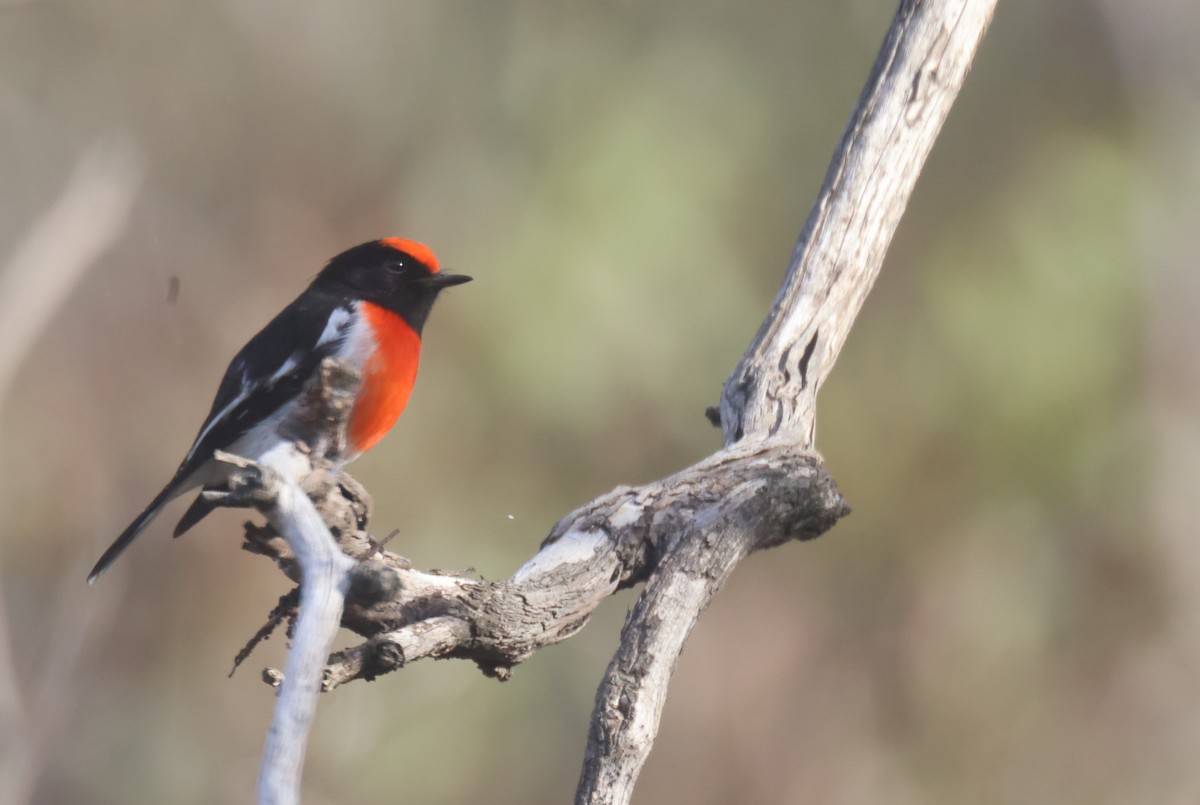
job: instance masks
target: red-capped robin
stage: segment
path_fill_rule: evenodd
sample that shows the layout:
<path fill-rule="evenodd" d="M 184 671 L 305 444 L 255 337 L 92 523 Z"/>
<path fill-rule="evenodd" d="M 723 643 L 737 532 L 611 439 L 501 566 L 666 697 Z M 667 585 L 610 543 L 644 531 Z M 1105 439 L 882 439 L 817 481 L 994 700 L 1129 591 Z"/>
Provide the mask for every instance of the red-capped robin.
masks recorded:
<path fill-rule="evenodd" d="M 256 461 L 286 441 L 277 431 L 299 406 L 306 385 L 327 356 L 349 361 L 362 372 L 362 380 L 348 422 L 343 462 L 349 462 L 371 448 L 389 431 L 406 406 L 417 375 L 423 327 L 440 291 L 471 280 L 469 276 L 443 273 L 433 252 L 423 244 L 396 237 L 357 245 L 330 260 L 308 288 L 248 342 L 229 364 L 205 422 L 172 479 L 99 559 L 88 578 L 89 584 L 102 574 L 168 502 L 196 488 L 223 486 L 226 469 L 213 458 L 217 449 Z M 208 515 L 214 506 L 199 496 L 175 528 L 177 537 Z"/>

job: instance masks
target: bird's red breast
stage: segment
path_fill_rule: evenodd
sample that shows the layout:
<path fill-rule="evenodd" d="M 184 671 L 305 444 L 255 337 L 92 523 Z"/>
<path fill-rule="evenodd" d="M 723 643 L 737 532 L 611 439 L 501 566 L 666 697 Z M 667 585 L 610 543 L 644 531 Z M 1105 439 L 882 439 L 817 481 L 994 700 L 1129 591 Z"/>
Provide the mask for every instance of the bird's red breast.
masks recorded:
<path fill-rule="evenodd" d="M 360 311 L 375 340 L 375 348 L 364 366 L 362 385 L 351 415 L 348 427 L 348 446 L 353 454 L 365 452 L 377 443 L 392 427 L 406 406 L 416 379 L 420 356 L 421 338 L 400 315 L 369 302 L 361 302 Z"/>

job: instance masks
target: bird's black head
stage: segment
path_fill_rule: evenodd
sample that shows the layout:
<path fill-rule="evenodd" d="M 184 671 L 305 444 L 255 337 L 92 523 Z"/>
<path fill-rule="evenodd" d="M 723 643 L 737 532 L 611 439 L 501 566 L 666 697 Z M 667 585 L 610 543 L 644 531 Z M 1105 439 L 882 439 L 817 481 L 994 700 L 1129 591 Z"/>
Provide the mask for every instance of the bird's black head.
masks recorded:
<path fill-rule="evenodd" d="M 399 313 L 419 335 L 440 290 L 470 281 L 472 277 L 441 272 L 437 259 L 429 248 L 418 242 L 397 238 L 389 238 L 360 244 L 332 258 L 314 282 L 314 286 L 344 298 L 362 299 Z"/>

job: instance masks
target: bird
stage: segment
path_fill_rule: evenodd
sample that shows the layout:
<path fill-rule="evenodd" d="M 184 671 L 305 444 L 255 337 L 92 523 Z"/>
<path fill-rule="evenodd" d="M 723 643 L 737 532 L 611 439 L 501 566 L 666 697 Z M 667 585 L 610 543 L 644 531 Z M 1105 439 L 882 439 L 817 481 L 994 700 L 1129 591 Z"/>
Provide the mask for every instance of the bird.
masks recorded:
<path fill-rule="evenodd" d="M 424 325 L 441 290 L 471 281 L 469 276 L 443 272 L 434 253 L 422 243 L 401 238 L 386 238 L 363 243 L 334 256 L 300 295 L 245 344 L 229 364 L 218 387 L 209 413 L 172 478 L 101 556 L 87 578 L 93 584 L 169 502 L 197 488 L 210 489 L 223 487 L 228 469 L 213 457 L 218 450 L 256 461 L 288 439 L 277 431 L 300 406 L 305 387 L 328 356 L 346 361 L 360 370 L 363 377 L 348 417 L 343 465 L 371 449 L 392 427 L 407 405 L 417 375 Z M 182 517 L 173 533 L 178 538 L 216 507 L 200 495 Z"/>

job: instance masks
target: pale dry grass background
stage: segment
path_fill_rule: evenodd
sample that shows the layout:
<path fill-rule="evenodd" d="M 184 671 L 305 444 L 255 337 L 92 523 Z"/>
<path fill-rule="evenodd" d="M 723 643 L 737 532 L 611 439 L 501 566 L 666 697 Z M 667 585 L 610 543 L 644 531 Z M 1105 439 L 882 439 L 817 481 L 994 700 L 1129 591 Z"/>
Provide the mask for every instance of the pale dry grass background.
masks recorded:
<path fill-rule="evenodd" d="M 410 411 L 387 442 L 354 468 L 378 499 L 376 526 L 421 565 L 511 573 L 563 512 L 616 484 L 658 477 L 710 451 L 719 438 L 701 416 L 760 321 L 893 8 L 875 3 L 491 2 L 138 4 L 39 0 L 0 6 L 0 262 L 8 272 L 97 140 L 128 144 L 121 181 L 137 190 L 109 249 L 87 248 L 84 226 L 58 226 L 56 265 L 86 268 L 28 351 L 0 408 L 0 601 L 13 661 L 0 671 L 4 793 L 38 803 L 248 802 L 271 699 L 255 670 L 283 656 L 275 641 L 230 681 L 231 658 L 285 587 L 279 573 L 237 549 L 238 516 L 221 514 L 178 543 L 161 522 L 92 590 L 82 586 L 87 566 L 169 475 L 198 425 L 229 356 L 340 248 L 377 235 L 417 236 L 478 282 L 443 300 L 428 330 L 426 362 Z M 1197 253 L 1200 98 L 1192 2 L 1005 2 L 934 154 L 877 287 L 822 398 L 819 444 L 856 512 L 827 537 L 750 560 L 711 608 L 684 654 L 638 800 L 645 803 L 1188 803 L 1200 798 L 1200 622 L 1196 479 L 1200 468 Z M 539 655 L 502 686 L 459 664 L 428 663 L 324 699 L 306 775 L 308 802 L 565 802 L 573 788 L 593 693 L 629 597 L 614 602 L 574 641 Z"/>

